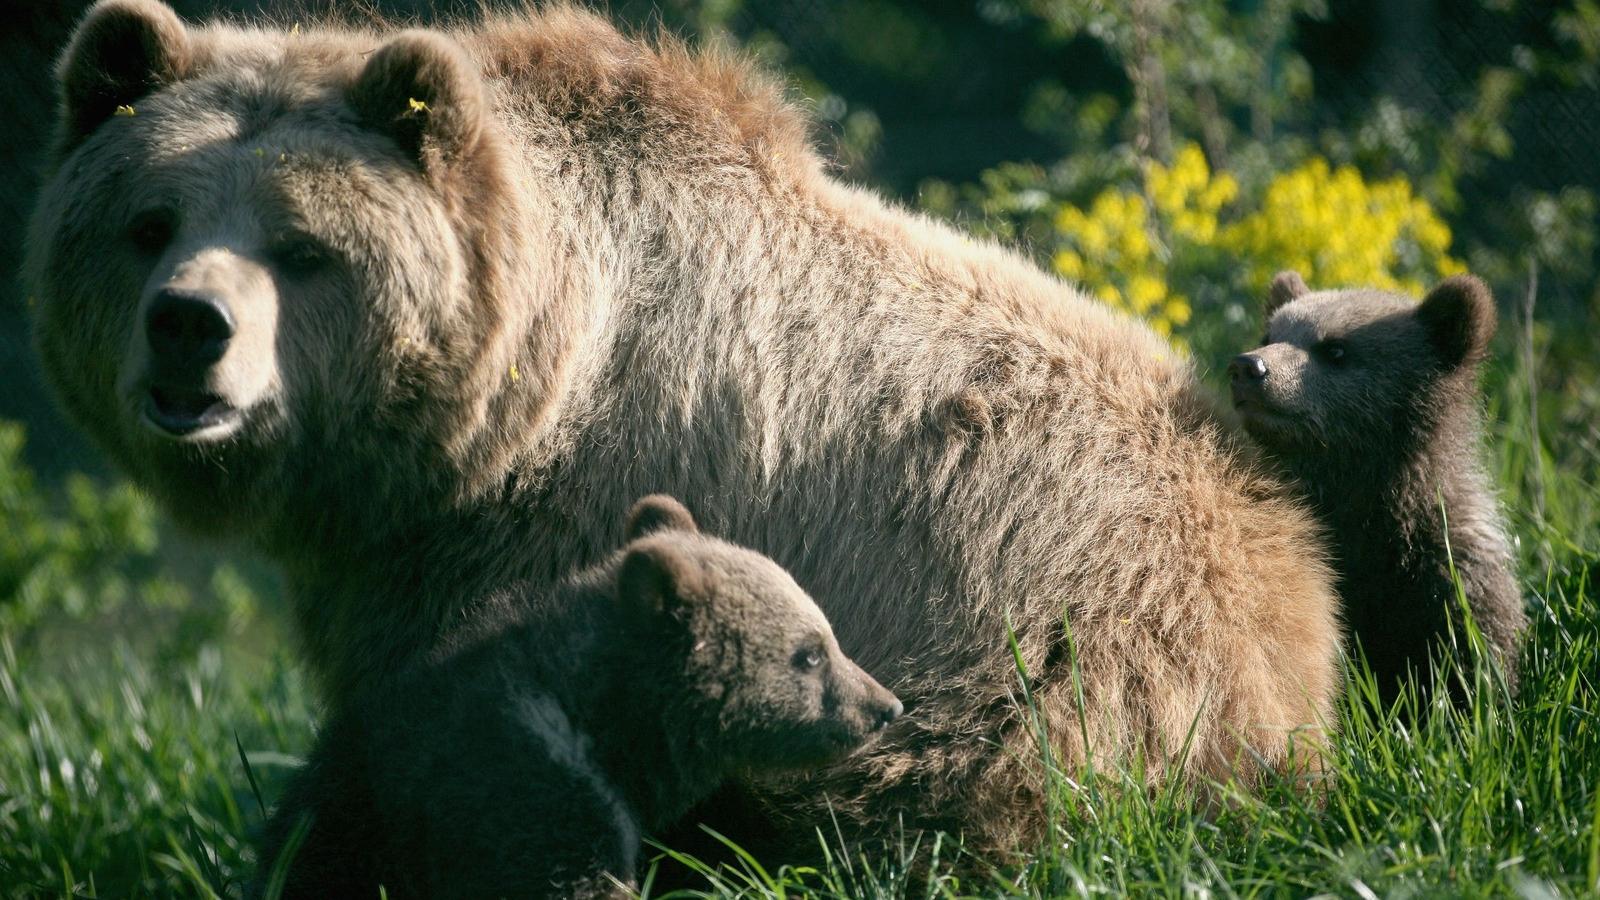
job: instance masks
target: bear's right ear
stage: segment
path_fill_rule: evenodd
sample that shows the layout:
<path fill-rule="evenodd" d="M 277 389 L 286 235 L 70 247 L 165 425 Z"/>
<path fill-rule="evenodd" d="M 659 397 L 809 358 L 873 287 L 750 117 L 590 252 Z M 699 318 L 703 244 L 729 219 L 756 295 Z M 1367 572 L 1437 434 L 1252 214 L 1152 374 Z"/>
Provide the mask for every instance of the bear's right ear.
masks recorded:
<path fill-rule="evenodd" d="M 697 526 L 691 514 L 679 501 L 665 494 L 653 494 L 642 498 L 634 504 L 628 515 L 625 531 L 625 540 L 632 541 L 649 534 L 665 530 L 698 532 Z"/>
<path fill-rule="evenodd" d="M 701 566 L 682 548 L 670 541 L 658 540 L 630 550 L 624 559 L 618 575 L 618 590 L 621 601 L 637 609 L 653 613 L 677 613 L 690 604 L 695 596 L 701 593 L 705 575 Z"/>
<path fill-rule="evenodd" d="M 1309 287 L 1298 272 L 1291 270 L 1285 270 L 1276 274 L 1270 284 L 1265 312 L 1268 317 L 1285 304 L 1310 292 Z"/>
<path fill-rule="evenodd" d="M 132 108 L 136 100 L 185 77 L 192 65 L 192 48 L 187 29 L 171 8 L 155 0 L 100 0 L 83 18 L 58 62 L 56 71 L 61 108 L 56 148 L 58 159 L 123 107 Z"/>
<path fill-rule="evenodd" d="M 1417 315 L 1445 366 L 1449 369 L 1477 363 L 1484 357 L 1496 326 L 1496 312 L 1493 296 L 1485 283 L 1472 275 L 1457 275 L 1444 280 L 1427 294 L 1417 308 Z"/>
<path fill-rule="evenodd" d="M 487 104 L 484 84 L 477 67 L 458 44 L 441 33 L 425 29 L 405 30 L 374 51 L 348 93 L 349 101 L 365 126 L 387 135 L 429 175 L 438 177 L 472 154 L 484 134 Z"/>

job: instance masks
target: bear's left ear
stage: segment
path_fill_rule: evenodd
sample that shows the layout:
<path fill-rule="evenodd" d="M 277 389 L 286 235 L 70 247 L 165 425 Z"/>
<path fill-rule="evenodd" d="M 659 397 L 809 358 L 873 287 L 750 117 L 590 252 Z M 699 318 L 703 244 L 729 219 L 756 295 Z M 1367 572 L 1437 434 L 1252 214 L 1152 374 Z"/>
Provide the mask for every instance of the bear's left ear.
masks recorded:
<path fill-rule="evenodd" d="M 1269 289 L 1265 313 L 1269 318 L 1279 307 L 1311 291 L 1300 274 L 1292 270 L 1285 270 L 1276 274 L 1272 280 Z"/>
<path fill-rule="evenodd" d="M 487 106 L 484 83 L 478 70 L 461 46 L 443 34 L 424 29 L 412 29 L 402 32 L 374 51 L 348 93 L 349 102 L 367 127 L 387 135 L 430 176 L 439 176 L 472 154 L 484 135 Z"/>
<path fill-rule="evenodd" d="M 1431 290 L 1418 306 L 1416 313 L 1446 368 L 1475 364 L 1483 359 L 1496 326 L 1495 304 L 1489 288 L 1479 279 L 1470 275 L 1458 275 L 1447 279 Z"/>
<path fill-rule="evenodd" d="M 675 613 L 690 605 L 695 597 L 703 593 L 704 570 L 686 549 L 668 540 L 655 540 L 630 550 L 624 559 L 618 575 L 618 590 L 621 601 L 637 609 L 653 613 Z"/>
<path fill-rule="evenodd" d="M 698 528 L 691 514 L 679 501 L 665 494 L 652 494 L 638 500 L 628 514 L 624 540 L 632 541 L 657 531 L 672 530 L 698 533 Z"/>

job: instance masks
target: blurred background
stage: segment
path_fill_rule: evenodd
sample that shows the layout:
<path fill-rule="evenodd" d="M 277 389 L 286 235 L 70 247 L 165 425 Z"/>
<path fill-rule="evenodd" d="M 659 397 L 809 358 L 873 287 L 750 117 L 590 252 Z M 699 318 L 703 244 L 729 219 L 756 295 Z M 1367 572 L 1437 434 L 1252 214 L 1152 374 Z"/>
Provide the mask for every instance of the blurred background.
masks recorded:
<path fill-rule="evenodd" d="M 1500 447 L 1495 458 L 1525 563 L 1549 563 L 1597 506 L 1592 487 L 1600 478 L 1600 291 L 1596 284 L 1597 195 L 1600 191 L 1600 0 L 665 0 L 615 0 L 609 12 L 638 30 L 661 26 L 696 40 L 737 46 L 786 76 L 817 121 L 817 137 L 838 176 L 1021 250 L 1112 305 L 1148 319 L 1213 377 L 1230 354 L 1257 341 L 1265 282 L 1278 268 L 1297 268 L 1314 288 L 1373 285 L 1419 294 L 1440 277 L 1468 269 L 1492 283 L 1502 321 L 1486 391 Z M 55 412 L 29 348 L 27 299 L 15 274 L 52 117 L 51 63 L 86 2 L 10 3 L 0 43 L 0 90 L 7 127 L 0 134 L 0 322 L 0 694 L 26 706 L 14 682 L 44 683 L 38 673 L 68 673 L 88 683 L 110 669 L 122 685 L 104 701 L 124 709 L 177 680 L 195 709 L 248 679 L 260 721 L 197 725 L 179 716 L 159 721 L 219 769 L 243 727 L 260 745 L 293 746 L 304 739 L 309 705 L 287 656 L 281 591 L 269 567 L 237 551 L 174 534 Z M 284 24 L 328 6 L 232 0 L 175 0 L 184 17 L 272 15 Z M 362 7 L 427 23 L 476 3 L 367 0 Z M 1546 487 L 1553 471 L 1590 494 Z M 173 838 L 173 866 L 199 866 Z M 3 740 L 44 742 L 31 726 Z M 216 826 L 219 843 L 241 830 L 227 820 Z M 150 779 L 170 778 L 151 749 Z"/>

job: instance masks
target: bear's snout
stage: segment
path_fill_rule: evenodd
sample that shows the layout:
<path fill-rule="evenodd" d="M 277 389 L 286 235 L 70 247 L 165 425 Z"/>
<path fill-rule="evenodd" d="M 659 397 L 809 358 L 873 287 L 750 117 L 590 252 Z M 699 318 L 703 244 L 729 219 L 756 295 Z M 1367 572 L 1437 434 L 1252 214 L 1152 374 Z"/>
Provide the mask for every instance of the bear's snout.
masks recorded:
<path fill-rule="evenodd" d="M 1234 357 L 1227 366 L 1227 372 L 1229 376 L 1231 396 L 1235 407 L 1239 408 L 1258 403 L 1263 399 L 1262 395 L 1269 369 L 1266 359 L 1255 353 L 1245 353 Z"/>
<path fill-rule="evenodd" d="M 868 735 L 881 731 L 904 713 L 904 706 L 897 696 L 878 682 L 864 670 L 852 663 L 853 672 L 859 687 L 858 709 L 865 726 L 865 730 Z"/>
<path fill-rule="evenodd" d="M 1268 375 L 1268 367 L 1266 362 L 1262 357 L 1251 354 L 1242 354 L 1233 358 L 1228 365 L 1227 370 L 1231 381 L 1236 384 L 1243 382 L 1261 381 Z"/>
<path fill-rule="evenodd" d="M 890 702 L 879 709 L 876 717 L 874 731 L 882 730 L 904 713 L 903 703 L 891 694 L 887 697 Z"/>
<path fill-rule="evenodd" d="M 278 378 L 276 357 L 277 309 L 275 288 L 269 272 L 254 259 L 221 245 L 200 248 L 179 262 L 146 298 L 133 318 L 128 352 L 118 386 L 135 406 L 136 414 L 165 439 L 212 443 L 236 432 L 245 423 L 246 413 L 275 390 Z"/>

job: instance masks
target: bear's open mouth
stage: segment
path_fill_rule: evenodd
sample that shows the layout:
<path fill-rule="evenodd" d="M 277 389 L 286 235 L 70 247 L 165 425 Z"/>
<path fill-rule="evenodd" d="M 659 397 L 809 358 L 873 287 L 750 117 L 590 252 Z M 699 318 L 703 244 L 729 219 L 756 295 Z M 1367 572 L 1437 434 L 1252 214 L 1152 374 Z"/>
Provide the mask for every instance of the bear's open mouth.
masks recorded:
<path fill-rule="evenodd" d="M 220 396 L 206 392 L 166 387 L 151 387 L 145 406 L 145 414 L 149 421 L 162 431 L 175 436 L 185 436 L 201 430 L 228 422 L 236 416 L 237 411 Z"/>

